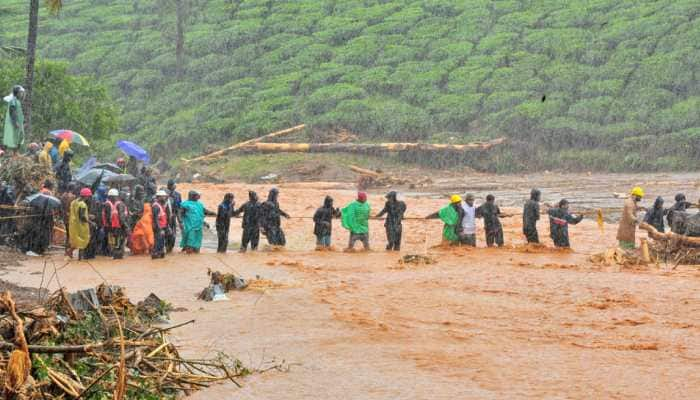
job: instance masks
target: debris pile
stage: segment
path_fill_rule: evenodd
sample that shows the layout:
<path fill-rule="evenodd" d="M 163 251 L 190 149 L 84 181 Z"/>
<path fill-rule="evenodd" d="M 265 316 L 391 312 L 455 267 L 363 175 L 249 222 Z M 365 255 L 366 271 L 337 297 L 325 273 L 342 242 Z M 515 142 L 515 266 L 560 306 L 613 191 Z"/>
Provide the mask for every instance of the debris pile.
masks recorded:
<path fill-rule="evenodd" d="M 153 326 L 153 321 L 166 318 L 170 306 L 152 294 L 136 306 L 126 297 L 123 288 L 101 285 L 97 288 L 68 293 L 62 289 L 51 295 L 45 305 L 32 307 L 20 312 L 10 292 L 5 292 L 0 298 L 0 353 L 0 381 L 4 382 L 4 398 L 33 399 L 61 399 L 72 398 L 95 399 L 175 399 L 219 381 L 229 380 L 237 384 L 235 379 L 250 373 L 238 361 L 223 355 L 207 360 L 189 360 L 181 357 L 177 347 L 169 341 L 168 332 L 194 321 L 163 328 Z"/>
<path fill-rule="evenodd" d="M 39 190 L 45 181 L 49 180 L 55 183 L 53 172 L 49 169 L 36 162 L 33 158 L 24 156 L 18 156 L 7 158 L 3 161 L 2 168 L 0 168 L 0 181 L 5 181 L 14 187 L 17 198 L 22 198 L 28 190 L 28 186 L 35 190 Z"/>
<path fill-rule="evenodd" d="M 210 277 L 210 284 L 196 297 L 200 300 L 211 301 L 227 300 L 225 294 L 232 290 L 243 290 L 247 288 L 249 283 L 245 279 L 232 274 L 225 274 L 218 271 L 212 271 L 209 268 L 208 273 Z"/>
<path fill-rule="evenodd" d="M 430 265 L 438 262 L 433 258 L 428 256 L 411 254 L 407 254 L 402 257 L 399 261 L 399 265 Z"/>
<path fill-rule="evenodd" d="M 620 266 L 637 266 L 646 264 L 642 256 L 639 252 L 631 250 L 625 250 L 616 247 L 607 249 L 605 252 L 596 254 L 590 256 L 590 261 L 596 265 L 613 266 L 619 265 Z"/>
<path fill-rule="evenodd" d="M 358 174 L 357 186 L 359 190 L 365 190 L 371 188 L 398 186 L 407 185 L 413 189 L 421 187 L 425 187 L 433 183 L 430 178 L 426 177 L 416 180 L 409 180 L 389 175 L 380 170 L 371 170 L 352 165 L 348 167 L 354 173 Z"/>

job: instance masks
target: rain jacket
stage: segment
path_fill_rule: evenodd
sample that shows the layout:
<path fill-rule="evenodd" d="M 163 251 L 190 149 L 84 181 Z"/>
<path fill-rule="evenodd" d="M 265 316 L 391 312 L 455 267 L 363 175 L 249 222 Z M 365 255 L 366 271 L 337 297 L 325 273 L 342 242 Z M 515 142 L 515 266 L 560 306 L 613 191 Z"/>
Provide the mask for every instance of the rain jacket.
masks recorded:
<path fill-rule="evenodd" d="M 638 207 L 636 203 L 631 196 L 625 200 L 624 207 L 617 234 L 617 240 L 631 243 L 635 243 Z"/>
<path fill-rule="evenodd" d="M 183 219 L 183 231 L 180 246 L 184 248 L 200 249 L 202 244 L 203 228 L 205 213 L 204 206 L 199 201 L 187 200 L 182 203 L 181 206 L 184 214 Z"/>
<path fill-rule="evenodd" d="M 392 192 L 389 196 L 389 198 L 384 207 L 377 216 L 379 218 L 386 214 L 387 216 L 384 226 L 388 229 L 400 230 L 406 209 L 406 204 L 402 201 L 397 201 L 396 194 Z"/>
<path fill-rule="evenodd" d="M 313 217 L 314 224 L 314 233 L 317 237 L 328 236 L 332 235 L 332 218 L 341 216 L 341 211 L 337 208 L 333 208 L 333 200 L 330 196 L 326 196 L 323 206 L 317 209 Z"/>
<path fill-rule="evenodd" d="M 644 222 L 654 227 L 658 232 L 665 233 L 664 219 L 664 215 L 668 212 L 663 207 L 663 199 L 659 196 L 655 201 L 653 208 L 648 211 L 645 216 Z"/>
<path fill-rule="evenodd" d="M 366 234 L 369 232 L 368 221 L 371 209 L 368 202 L 363 203 L 356 200 L 352 202 L 342 209 L 341 218 L 342 226 L 353 234 Z"/>
<path fill-rule="evenodd" d="M 498 232 L 502 227 L 499 217 L 501 213 L 500 208 L 494 203 L 486 202 L 477 208 L 477 217 L 483 218 L 484 222 L 484 228 L 487 233 Z"/>
<path fill-rule="evenodd" d="M 81 197 L 72 201 L 70 205 L 69 223 L 68 226 L 70 247 L 76 249 L 82 250 L 88 247 L 90 239 L 90 229 L 87 204 L 85 202 Z"/>
<path fill-rule="evenodd" d="M 51 169 L 53 164 L 50 154 L 50 151 L 53 146 L 50 142 L 46 142 L 43 149 L 39 154 L 38 159 L 41 166 L 47 169 Z"/>
<path fill-rule="evenodd" d="M 58 150 L 59 157 L 62 158 L 64 157 L 65 151 L 70 149 L 70 144 L 67 140 L 63 139 L 59 145 Z"/>
<path fill-rule="evenodd" d="M 558 208 L 553 208 L 548 211 L 550 222 L 550 235 L 556 247 L 570 247 L 568 231 L 568 225 L 570 224 L 577 225 L 584 217 L 581 215 L 575 217 L 563 208 L 557 207 Z"/>
<path fill-rule="evenodd" d="M 149 254 L 155 245 L 155 241 L 153 229 L 153 217 L 151 204 L 145 203 L 143 206 L 143 214 L 133 229 L 132 238 L 132 244 L 131 249 L 133 254 Z"/>
<path fill-rule="evenodd" d="M 460 228 L 460 215 L 459 213 L 452 204 L 450 204 L 442 208 L 438 213 L 440 219 L 444 223 L 443 234 L 444 239 L 450 242 L 455 242 L 459 241 L 458 231 Z"/>
<path fill-rule="evenodd" d="M 527 238 L 528 242 L 538 242 L 537 222 L 540 218 L 540 206 L 538 201 L 533 199 L 529 199 L 525 204 L 523 210 L 523 233 Z"/>
<path fill-rule="evenodd" d="M 3 144 L 9 149 L 19 149 L 24 143 L 24 118 L 21 101 L 13 95 L 11 95 L 4 98 L 7 103 L 7 110 L 5 115 L 4 124 Z M 11 116 L 15 117 L 18 127 L 15 127 Z"/>

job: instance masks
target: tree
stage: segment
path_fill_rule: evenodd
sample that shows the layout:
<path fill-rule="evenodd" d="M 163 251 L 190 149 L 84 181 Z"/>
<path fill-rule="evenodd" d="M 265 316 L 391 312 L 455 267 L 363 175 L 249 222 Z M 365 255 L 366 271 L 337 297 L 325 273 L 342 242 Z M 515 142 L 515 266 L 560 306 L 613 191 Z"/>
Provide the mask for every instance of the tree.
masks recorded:
<path fill-rule="evenodd" d="M 30 0 L 30 4 L 28 30 L 26 56 L 25 95 L 24 105 L 25 131 L 27 137 L 31 138 L 31 122 L 32 100 L 32 95 L 34 80 L 34 76 L 36 53 L 36 49 L 38 29 L 39 0 Z M 62 7 L 62 0 L 47 0 L 46 5 L 50 12 L 56 15 Z"/>
<path fill-rule="evenodd" d="M 161 16 L 161 20 L 168 22 L 165 17 L 167 9 L 175 8 L 175 38 L 176 72 L 176 76 L 178 79 L 183 78 L 185 66 L 185 26 L 189 13 L 189 5 L 187 4 L 187 0 L 160 0 L 158 4 Z M 164 38 L 172 40 L 172 32 L 167 29 L 162 29 Z"/>

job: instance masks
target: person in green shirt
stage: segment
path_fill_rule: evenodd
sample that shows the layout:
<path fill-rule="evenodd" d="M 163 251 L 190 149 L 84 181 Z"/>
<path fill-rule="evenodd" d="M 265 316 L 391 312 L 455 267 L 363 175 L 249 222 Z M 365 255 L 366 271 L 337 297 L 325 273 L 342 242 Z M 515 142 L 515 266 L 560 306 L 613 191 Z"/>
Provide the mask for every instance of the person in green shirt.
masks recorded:
<path fill-rule="evenodd" d="M 370 215 L 370 206 L 367 200 L 367 194 L 364 192 L 359 192 L 357 196 L 357 200 L 353 201 L 341 210 L 341 218 L 342 226 L 350 232 L 349 244 L 346 251 L 352 251 L 357 240 L 361 241 L 365 251 L 370 251 L 369 238 L 369 231 L 368 222 Z"/>
<path fill-rule="evenodd" d="M 461 205 L 463 199 L 458 195 L 453 195 L 450 199 L 450 203 L 434 213 L 427 216 L 426 219 L 439 219 L 444 223 L 443 232 L 443 241 L 453 245 L 459 245 L 462 232 L 462 223 L 465 213 Z"/>
<path fill-rule="evenodd" d="M 4 100 L 7 104 L 7 109 L 4 120 L 3 145 L 10 151 L 14 153 L 18 152 L 24 144 L 24 117 L 22 107 L 21 100 L 24 95 L 25 89 L 18 85 L 14 86 L 10 95 L 4 97 Z"/>

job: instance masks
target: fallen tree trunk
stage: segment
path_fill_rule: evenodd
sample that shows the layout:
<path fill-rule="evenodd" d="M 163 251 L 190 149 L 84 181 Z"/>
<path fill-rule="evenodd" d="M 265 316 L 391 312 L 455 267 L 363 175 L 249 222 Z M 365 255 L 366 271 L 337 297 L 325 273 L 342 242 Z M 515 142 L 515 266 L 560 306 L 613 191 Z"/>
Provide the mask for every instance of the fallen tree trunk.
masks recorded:
<path fill-rule="evenodd" d="M 189 160 L 183 159 L 186 164 L 197 161 L 204 161 L 214 159 L 222 156 L 229 152 L 234 151 L 245 146 L 249 146 L 267 139 L 287 135 L 301 130 L 305 128 L 305 123 L 297 126 L 283 130 L 267 134 L 259 137 L 235 144 L 229 147 L 201 156 Z"/>
<path fill-rule="evenodd" d="M 409 150 L 426 151 L 452 151 L 456 152 L 477 151 L 487 150 L 494 146 L 504 143 L 506 140 L 504 137 L 486 142 L 477 142 L 459 145 L 445 144 L 403 143 L 387 143 L 365 144 L 343 143 L 256 143 L 244 145 L 237 148 L 240 152 L 255 153 L 278 153 L 291 152 L 314 153 L 332 153 L 337 152 L 362 153 L 375 151 L 396 152 Z"/>
<path fill-rule="evenodd" d="M 375 177 L 373 178 L 378 178 L 382 175 L 381 174 L 375 171 L 370 170 L 359 167 L 354 165 L 350 165 L 349 168 L 352 171 L 361 175 L 365 175 Z"/>
<path fill-rule="evenodd" d="M 691 237 L 670 232 L 662 233 L 657 230 L 652 226 L 642 221 L 639 226 L 640 229 L 647 231 L 648 235 L 653 239 L 659 241 L 675 241 L 679 243 L 691 245 L 696 246 L 700 246 L 700 237 Z"/>

